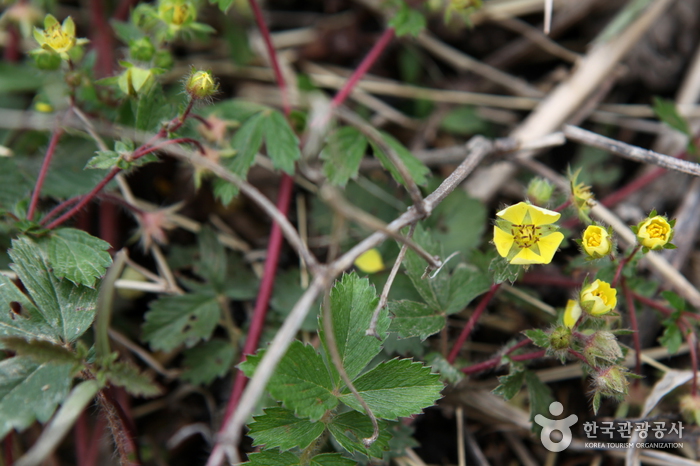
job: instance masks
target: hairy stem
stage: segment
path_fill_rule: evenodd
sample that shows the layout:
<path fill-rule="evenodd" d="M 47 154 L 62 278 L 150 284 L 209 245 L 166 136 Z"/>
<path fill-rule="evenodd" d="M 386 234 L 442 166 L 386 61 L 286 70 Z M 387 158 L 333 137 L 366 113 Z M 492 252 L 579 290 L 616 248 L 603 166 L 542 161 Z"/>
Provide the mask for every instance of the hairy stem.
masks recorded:
<path fill-rule="evenodd" d="M 630 322 L 633 332 L 633 339 L 635 350 L 635 369 L 637 374 L 641 375 L 641 346 L 639 334 L 639 329 L 634 302 L 634 298 L 624 276 L 621 282 L 623 289 L 629 314 Z M 634 384 L 638 384 L 639 379 L 636 379 Z"/>
<path fill-rule="evenodd" d="M 526 338 L 515 345 L 507 349 L 503 354 L 499 354 L 486 361 L 468 366 L 460 370 L 465 374 L 472 374 L 481 372 L 498 366 L 501 364 L 503 356 L 511 353 L 525 346 L 531 342 L 530 338 Z M 525 355 L 517 355 L 510 358 L 514 359 Z M 525 353 L 530 355 L 536 353 Z"/>
<path fill-rule="evenodd" d="M 56 128 L 53 133 L 37 179 L 30 203 L 27 215 L 28 221 L 33 219 L 40 196 L 41 190 L 48 172 L 49 167 L 59 141 L 63 132 L 61 128 Z"/>
<path fill-rule="evenodd" d="M 447 359 L 450 364 L 453 364 L 460 352 L 462 347 L 470 335 L 480 316 L 486 308 L 488 304 L 500 287 L 500 283 L 498 284 L 493 284 L 490 289 L 482 298 L 477 307 L 460 334 L 451 351 Z"/>

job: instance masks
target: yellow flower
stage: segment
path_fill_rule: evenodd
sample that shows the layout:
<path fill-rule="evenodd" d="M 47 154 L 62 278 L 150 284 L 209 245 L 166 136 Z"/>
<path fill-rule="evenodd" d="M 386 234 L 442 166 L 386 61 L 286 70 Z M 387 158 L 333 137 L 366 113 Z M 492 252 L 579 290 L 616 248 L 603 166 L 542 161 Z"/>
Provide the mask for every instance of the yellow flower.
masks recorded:
<path fill-rule="evenodd" d="M 580 219 L 590 224 L 590 219 L 588 215 L 592 206 L 596 205 L 593 194 L 590 186 L 586 185 L 582 182 L 578 182 L 578 177 L 581 171 L 580 167 L 579 169 L 572 173 L 570 171 L 568 177 L 569 177 L 571 193 L 571 201 L 576 209 Z"/>
<path fill-rule="evenodd" d="M 607 230 L 597 225 L 591 225 L 586 228 L 583 235 L 581 244 L 585 253 L 592 258 L 597 259 L 601 258 L 611 253 L 612 249 L 612 242 L 609 234 Z"/>
<path fill-rule="evenodd" d="M 494 228 L 494 240 L 498 253 L 512 264 L 520 265 L 535 264 L 548 264 L 564 238 L 563 234 L 557 231 L 558 227 L 551 225 L 560 218 L 560 214 L 543 208 L 521 202 L 497 213 L 498 219 Z"/>
<path fill-rule="evenodd" d="M 192 22 L 196 19 L 197 13 L 196 9 L 191 3 L 180 0 L 164 0 L 159 5 L 158 10 L 160 18 L 166 23 L 175 29 L 177 29 Z"/>
<path fill-rule="evenodd" d="M 569 299 L 567 302 L 563 318 L 563 322 L 566 327 L 572 329 L 580 317 L 582 313 L 581 307 L 577 301 Z"/>
<path fill-rule="evenodd" d="M 637 238 L 641 245 L 647 248 L 654 250 L 662 249 L 665 246 L 670 242 L 674 234 L 672 226 L 665 217 L 657 215 L 651 218 L 648 218 L 638 225 L 637 234 Z"/>
<path fill-rule="evenodd" d="M 65 61 L 69 58 L 67 54 L 75 45 L 81 45 L 88 42 L 86 39 L 76 39 L 74 22 L 70 16 L 64 19 L 62 26 L 53 15 L 47 14 L 44 21 L 44 31 L 34 28 L 34 37 L 43 49 L 60 54 Z"/>
<path fill-rule="evenodd" d="M 384 264 L 381 256 L 379 252 L 376 248 L 374 248 L 367 251 L 361 255 L 355 260 L 354 265 L 363 272 L 371 274 L 378 272 L 384 269 Z"/>
<path fill-rule="evenodd" d="M 598 279 L 585 287 L 580 294 L 580 302 L 582 307 L 590 314 L 594 316 L 598 316 L 603 315 L 613 310 L 617 304 L 617 297 L 616 299 L 617 290 L 608 283 Z"/>

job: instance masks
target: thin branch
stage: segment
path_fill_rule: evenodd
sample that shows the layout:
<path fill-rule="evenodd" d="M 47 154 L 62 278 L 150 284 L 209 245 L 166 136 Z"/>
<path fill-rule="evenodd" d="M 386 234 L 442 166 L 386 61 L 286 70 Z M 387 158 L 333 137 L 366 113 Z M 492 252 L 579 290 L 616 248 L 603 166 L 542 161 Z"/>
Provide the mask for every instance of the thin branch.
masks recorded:
<path fill-rule="evenodd" d="M 447 358 L 449 363 L 453 364 L 460 352 L 463 345 L 469 337 L 479 318 L 499 288 L 501 284 L 494 284 L 486 294 L 482 298 L 460 334 L 451 351 Z"/>
<path fill-rule="evenodd" d="M 27 220 L 32 220 L 40 197 L 41 190 L 48 172 L 49 167 L 55 152 L 58 143 L 63 133 L 61 128 L 57 127 L 54 131 L 51 138 L 50 143 L 43 161 L 40 170 L 31 199 L 27 215 Z"/>
<path fill-rule="evenodd" d="M 570 139 L 583 144 L 601 149 L 641 163 L 653 164 L 665 168 L 696 176 L 700 176 L 700 164 L 678 159 L 673 157 L 611 139 L 583 129 L 575 126 L 564 125 L 564 134 Z"/>
<path fill-rule="evenodd" d="M 387 304 L 389 292 L 407 251 L 408 246 L 408 242 L 403 242 L 402 246 L 380 295 L 379 301 L 372 316 L 366 335 L 374 337 L 381 340 L 381 338 L 377 333 L 376 329 L 381 311 Z M 415 230 L 415 225 L 411 225 L 404 239 L 407 240 L 411 238 Z"/>
<path fill-rule="evenodd" d="M 641 345 L 639 333 L 639 328 L 637 320 L 636 309 L 634 303 L 634 298 L 625 278 L 623 278 L 621 283 L 625 297 L 631 326 L 633 331 L 633 339 L 635 351 L 635 368 L 636 374 L 641 375 L 641 362 L 640 358 L 641 354 Z"/>

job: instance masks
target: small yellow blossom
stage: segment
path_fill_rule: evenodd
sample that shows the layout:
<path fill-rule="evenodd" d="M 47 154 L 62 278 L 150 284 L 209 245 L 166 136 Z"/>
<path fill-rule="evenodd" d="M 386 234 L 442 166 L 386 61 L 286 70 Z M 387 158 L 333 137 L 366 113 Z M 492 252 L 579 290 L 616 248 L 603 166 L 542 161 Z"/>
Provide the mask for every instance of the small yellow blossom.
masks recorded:
<path fill-rule="evenodd" d="M 513 264 L 519 265 L 536 264 L 548 264 L 564 238 L 563 234 L 557 231 L 558 227 L 554 223 L 560 218 L 560 214 L 543 208 L 521 202 L 500 211 L 496 214 L 499 218 L 494 227 L 494 242 L 499 254 Z"/>
<path fill-rule="evenodd" d="M 563 322 L 566 327 L 572 329 L 576 324 L 582 314 L 582 310 L 580 304 L 575 300 L 567 300 L 567 303 L 563 318 Z"/>
<path fill-rule="evenodd" d="M 597 259 L 601 258 L 611 253 L 613 247 L 610 235 L 606 229 L 596 225 L 591 225 L 586 228 L 583 234 L 581 245 L 585 253 L 592 258 Z"/>
<path fill-rule="evenodd" d="M 657 215 L 651 218 L 648 218 L 637 226 L 637 238 L 640 244 L 648 249 L 655 250 L 661 249 L 669 243 L 673 237 L 673 227 L 671 223 L 669 223 L 665 217 Z"/>
<path fill-rule="evenodd" d="M 75 45 L 81 45 L 88 42 L 87 39 L 76 39 L 75 26 L 74 22 L 70 16 L 65 19 L 61 25 L 52 14 L 47 14 L 44 21 L 44 31 L 34 28 L 34 37 L 43 49 L 59 54 L 65 60 L 69 59 L 67 54 Z"/>
<path fill-rule="evenodd" d="M 384 270 L 384 265 L 383 260 L 379 252 L 376 248 L 374 248 L 367 251 L 361 255 L 355 260 L 354 265 L 363 272 L 370 274 L 378 272 Z"/>
<path fill-rule="evenodd" d="M 613 310 L 617 304 L 617 290 L 608 283 L 598 279 L 584 288 L 580 294 L 580 304 L 588 313 L 594 316 L 601 316 Z"/>
<path fill-rule="evenodd" d="M 578 177 L 581 171 L 580 167 L 579 169 L 572 173 L 570 171 L 568 177 L 569 177 L 571 193 L 571 202 L 576 209 L 580 219 L 590 224 L 590 219 L 588 215 L 592 207 L 596 205 L 593 194 L 590 186 L 586 185 L 582 182 L 578 182 Z"/>
<path fill-rule="evenodd" d="M 177 29 L 192 22 L 196 19 L 197 12 L 193 4 L 180 0 L 165 0 L 160 2 L 158 9 L 158 12 L 161 19 L 172 28 Z"/>

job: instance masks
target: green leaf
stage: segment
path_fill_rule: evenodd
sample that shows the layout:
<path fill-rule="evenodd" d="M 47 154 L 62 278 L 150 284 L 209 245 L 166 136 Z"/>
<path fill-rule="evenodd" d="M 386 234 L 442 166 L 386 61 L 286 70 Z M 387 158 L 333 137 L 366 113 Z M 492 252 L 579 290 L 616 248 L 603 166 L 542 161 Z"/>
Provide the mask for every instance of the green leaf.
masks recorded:
<path fill-rule="evenodd" d="M 61 364 L 70 364 L 77 365 L 81 364 L 81 358 L 74 352 L 63 346 L 44 340 L 29 340 L 19 337 L 4 337 L 0 339 L 0 347 L 8 349 L 16 353 L 16 355 L 26 357 L 38 364 L 48 363 Z"/>
<path fill-rule="evenodd" d="M 310 462 L 310 466 L 356 466 L 357 462 L 343 456 L 337 453 L 324 453 L 313 457 Z"/>
<path fill-rule="evenodd" d="M 479 115 L 477 107 L 471 106 L 458 106 L 446 114 L 440 124 L 442 130 L 463 136 L 470 136 L 476 134 L 482 134 L 490 132 L 490 124 Z"/>
<path fill-rule="evenodd" d="M 50 363 L 38 364 L 28 357 L 16 356 L 0 362 L 0 438 L 5 436 L 12 428 L 21 431 L 28 427 L 36 420 L 46 422 L 51 416 L 59 403 L 63 401 L 69 392 L 72 380 L 73 364 L 56 364 Z"/>
<path fill-rule="evenodd" d="M 274 167 L 282 170 L 291 175 L 294 173 L 295 165 L 295 161 L 301 157 L 301 153 L 299 147 L 299 141 L 297 137 L 282 114 L 276 111 L 272 111 L 266 120 L 265 131 L 265 142 L 267 153 L 272 160 Z"/>
<path fill-rule="evenodd" d="M 669 354 L 676 354 L 683 342 L 683 337 L 679 327 L 676 323 L 672 322 L 665 323 L 666 327 L 662 335 L 659 339 L 660 344 L 667 348 Z"/>
<path fill-rule="evenodd" d="M 145 373 L 140 372 L 138 368 L 129 363 L 123 362 L 115 362 L 110 364 L 105 373 L 107 379 L 113 385 L 122 387 L 130 394 L 137 397 L 151 397 L 156 396 L 162 393 L 161 389 L 155 382 L 151 376 Z"/>
<path fill-rule="evenodd" d="M 654 112 L 660 120 L 670 127 L 678 131 L 691 138 L 694 137 L 687 121 L 679 112 L 674 101 L 654 96 L 653 101 L 653 108 Z"/>
<path fill-rule="evenodd" d="M 334 334 L 341 360 L 348 375 L 353 380 L 381 350 L 381 342 L 375 338 L 365 334 L 378 301 L 374 287 L 370 285 L 366 278 L 359 278 L 355 272 L 344 275 L 335 285 L 331 291 L 330 298 Z M 384 335 L 388 328 L 390 323 L 387 312 L 383 311 L 380 315 L 376 331 L 380 335 Z M 328 343 L 326 333 L 322 330 L 319 334 L 328 355 Z M 338 374 L 334 374 L 336 378 L 336 383 L 340 382 Z"/>
<path fill-rule="evenodd" d="M 42 78 L 42 74 L 37 72 L 36 68 L 27 64 L 17 63 L 12 63 L 8 62 L 0 62 L 0 93 L 14 93 L 32 91 L 36 90 L 41 87 L 44 82 Z"/>
<path fill-rule="evenodd" d="M 162 86 L 156 85 L 152 85 L 147 92 L 139 94 L 135 110 L 136 121 L 135 123 L 136 129 L 144 131 L 155 131 L 159 130 L 162 123 L 169 120 L 176 115 L 173 107 L 163 93 Z"/>
<path fill-rule="evenodd" d="M 373 433 L 373 427 L 369 418 L 361 413 L 352 411 L 335 416 L 327 427 L 333 437 L 343 448 L 349 452 L 359 452 L 370 457 L 378 458 L 382 458 L 384 452 L 389 450 L 389 442 L 391 435 L 388 427 L 390 424 L 385 421 L 379 421 L 379 429 L 380 435 L 376 442 L 367 450 L 361 440 L 371 437 Z"/>
<path fill-rule="evenodd" d="M 406 3 L 402 2 L 400 7 L 394 17 L 390 20 L 388 24 L 395 29 L 396 37 L 400 37 L 408 34 L 416 37 L 426 28 L 426 18 L 418 11 L 408 7 Z"/>
<path fill-rule="evenodd" d="M 225 376 L 233 366 L 236 350 L 232 345 L 225 341 L 218 339 L 213 339 L 208 342 L 185 351 L 183 365 L 184 369 L 181 375 L 182 379 L 193 384 L 209 385 L 216 378 Z"/>
<path fill-rule="evenodd" d="M 397 140 L 392 136 L 384 132 L 380 132 L 385 143 L 395 151 L 399 159 L 402 160 L 409 174 L 418 185 L 424 185 L 427 181 L 426 177 L 431 171 L 417 158 Z M 371 142 L 375 156 L 379 159 L 380 163 L 389 171 L 394 179 L 401 184 L 406 185 L 401 175 L 385 153 L 382 148 Z"/>
<path fill-rule="evenodd" d="M 432 374 L 431 369 L 418 362 L 413 362 L 409 359 L 393 359 L 382 363 L 359 377 L 353 382 L 357 390 L 378 419 L 394 419 L 420 413 L 422 409 L 433 405 L 436 400 L 441 397 L 440 393 L 444 386 L 440 381 L 438 374 Z M 364 411 L 352 393 L 346 388 L 340 398 L 343 403 L 358 411 Z"/>
<path fill-rule="evenodd" d="M 297 418 L 292 411 L 282 408 L 269 408 L 264 410 L 264 415 L 254 417 L 254 422 L 250 424 L 248 435 L 254 439 L 253 445 L 264 445 L 266 449 L 279 448 L 282 452 L 297 447 L 303 449 L 307 447 L 325 431 L 325 424 L 321 422 L 312 422 L 308 419 Z"/>
<path fill-rule="evenodd" d="M 270 307 L 274 311 L 280 322 L 286 318 L 305 291 L 301 286 L 300 281 L 300 273 L 298 268 L 293 268 L 278 273 L 275 279 L 272 298 L 270 300 Z M 320 307 L 320 298 L 310 307 L 311 311 L 307 315 L 301 326 L 302 331 L 316 332 L 318 328 L 318 310 Z"/>
<path fill-rule="evenodd" d="M 538 413 L 549 418 L 549 407 L 551 403 L 555 401 L 548 386 L 542 382 L 534 372 L 530 371 L 525 371 L 525 382 L 527 385 L 530 404 L 530 420 L 532 423 L 532 430 L 536 433 L 540 434 L 542 427 L 533 420 Z"/>
<path fill-rule="evenodd" d="M 388 309 L 394 316 L 391 322 L 390 331 L 397 332 L 401 338 L 409 338 L 417 335 L 423 341 L 429 336 L 438 332 L 445 326 L 445 316 L 441 313 L 437 313 L 432 308 L 425 304 L 406 300 L 394 301 L 388 304 Z"/>
<path fill-rule="evenodd" d="M 300 461 L 297 456 L 290 452 L 279 452 L 279 450 L 267 450 L 257 453 L 253 453 L 249 455 L 249 462 L 244 464 L 248 464 L 252 466 L 296 466 L 300 465 Z"/>
<path fill-rule="evenodd" d="M 217 293 L 223 293 L 226 287 L 227 278 L 226 274 L 227 270 L 227 259 L 226 252 L 222 244 L 218 240 L 216 233 L 210 227 L 205 227 L 198 233 L 199 253 L 199 259 L 196 264 L 196 272 L 210 284 Z"/>
<path fill-rule="evenodd" d="M 32 186 L 26 174 L 21 171 L 17 165 L 14 159 L 6 157 L 0 157 L 0 207 L 4 207 L 8 209 L 12 208 L 18 201 L 29 194 Z"/>
<path fill-rule="evenodd" d="M 542 348 L 549 348 L 550 344 L 550 338 L 548 334 L 544 330 L 540 329 L 531 329 L 523 332 L 533 343 L 535 345 Z"/>
<path fill-rule="evenodd" d="M 60 280 L 52 274 L 45 251 L 30 239 L 26 237 L 21 237 L 12 241 L 12 248 L 8 252 L 14 263 L 10 266 L 16 273 L 45 320 L 51 328 L 50 333 L 41 337 L 68 342 L 74 341 L 90 327 L 95 315 L 97 291 L 81 285 L 77 286 L 67 280 Z"/>
<path fill-rule="evenodd" d="M 335 408 L 339 402 L 334 392 L 333 382 L 323 359 L 312 346 L 308 346 L 298 341 L 294 341 L 280 362 L 274 374 L 268 383 L 267 389 L 274 398 L 282 401 L 287 408 L 294 411 L 297 415 L 314 419 L 320 419 L 326 411 Z M 264 355 L 264 350 L 250 356 L 239 367 L 248 377 L 252 376 L 257 365 Z"/>
<path fill-rule="evenodd" d="M 244 177 L 247 173 L 250 166 L 253 164 L 255 156 L 261 148 L 265 131 L 265 125 L 266 119 L 265 112 L 260 112 L 248 118 L 245 122 L 235 134 L 231 140 L 231 147 L 236 151 L 236 155 L 227 161 L 234 172 Z"/>
<path fill-rule="evenodd" d="M 96 280 L 103 275 L 112 261 L 110 254 L 106 252 L 112 247 L 109 243 L 93 236 L 84 231 L 71 228 L 61 228 L 53 232 L 48 238 L 47 245 L 49 263 L 55 276 L 59 278 L 66 278 L 75 284 L 94 287 Z"/>
<path fill-rule="evenodd" d="M 114 151 L 96 151 L 96 155 L 91 158 L 87 163 L 85 167 L 87 169 L 110 169 L 117 165 L 117 162 L 120 160 L 121 156 L 120 154 Z"/>
<path fill-rule="evenodd" d="M 403 264 L 409 277 L 414 285 L 416 289 L 423 299 L 431 308 L 442 311 L 448 308 L 449 292 L 450 284 L 449 277 L 444 270 L 439 273 L 433 278 L 426 276 L 424 277 L 427 264 L 424 259 L 412 250 L 408 249 Z M 442 257 L 442 249 L 440 244 L 434 240 L 431 234 L 424 230 L 422 226 L 418 223 L 414 233 L 413 240 L 431 255 Z"/>
<path fill-rule="evenodd" d="M 209 339 L 220 317 L 220 311 L 216 296 L 212 294 L 201 292 L 182 295 L 162 297 L 150 304 L 150 309 L 145 316 L 146 321 L 143 326 L 143 339 L 148 342 L 153 350 L 160 350 L 169 351 L 182 344 L 189 347 L 193 346 L 201 339 Z"/>
<path fill-rule="evenodd" d="M 456 251 L 461 252 L 465 257 L 481 244 L 487 220 L 487 213 L 484 204 L 480 201 L 471 197 L 462 190 L 455 190 L 442 201 L 436 208 L 430 218 L 425 221 L 425 227 L 430 229 L 433 239 L 441 245 L 445 255 L 449 255 Z"/>
<path fill-rule="evenodd" d="M 517 371 L 505 376 L 498 377 L 499 384 L 493 391 L 493 393 L 501 396 L 506 400 L 512 399 L 520 390 L 525 378 L 525 371 Z"/>
<path fill-rule="evenodd" d="M 456 384 L 464 378 L 464 374 L 454 366 L 448 362 L 446 358 L 441 354 L 437 352 L 433 352 L 426 355 L 425 360 L 426 364 L 432 367 L 432 370 L 438 372 L 442 381 L 449 383 Z"/>
<path fill-rule="evenodd" d="M 252 117 L 253 115 L 269 108 L 265 106 L 247 100 L 239 99 L 229 99 L 207 107 L 203 110 L 206 115 L 211 116 L 215 116 L 219 118 L 233 122 L 242 122 Z"/>
<path fill-rule="evenodd" d="M 368 143 L 367 139 L 360 131 L 353 127 L 345 126 L 335 131 L 328 137 L 328 141 L 326 146 L 320 154 L 321 159 L 325 161 L 323 167 L 324 173 L 331 184 L 342 187 L 345 186 L 349 179 L 357 176 L 362 159 L 367 149 Z"/>
<path fill-rule="evenodd" d="M 686 303 L 685 300 L 672 291 L 666 290 L 661 293 L 661 296 L 668 301 L 671 306 L 678 311 L 685 311 L 686 307 Z"/>
<path fill-rule="evenodd" d="M 450 292 L 448 300 L 449 302 L 445 313 L 449 315 L 461 311 L 475 298 L 486 292 L 490 289 L 491 283 L 490 278 L 476 269 L 462 265 L 456 268 L 450 278 Z"/>
<path fill-rule="evenodd" d="M 0 312 L 0 337 L 18 337 L 28 340 L 48 339 L 55 342 L 59 341 L 53 329 L 46 321 L 43 315 L 28 298 L 25 294 L 21 292 L 9 278 L 4 275 L 0 274 L 0 308 L 5 311 Z M 0 338 L 0 349 L 5 347 Z"/>

